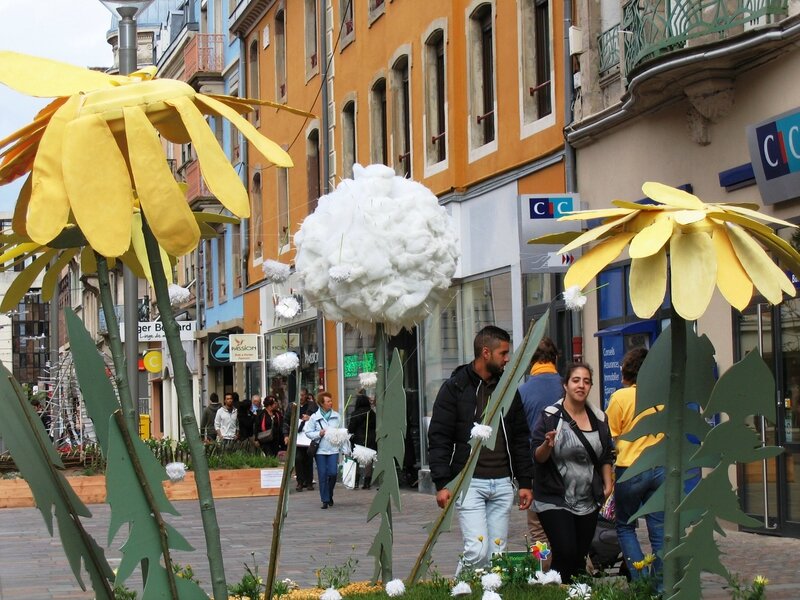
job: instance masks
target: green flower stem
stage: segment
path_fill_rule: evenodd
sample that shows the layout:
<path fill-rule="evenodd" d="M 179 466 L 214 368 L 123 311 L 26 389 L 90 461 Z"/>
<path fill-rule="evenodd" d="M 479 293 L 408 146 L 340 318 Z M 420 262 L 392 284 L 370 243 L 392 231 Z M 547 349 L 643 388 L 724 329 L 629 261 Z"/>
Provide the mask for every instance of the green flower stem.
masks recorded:
<path fill-rule="evenodd" d="M 266 583 L 266 597 L 271 598 L 275 583 L 277 568 L 279 560 L 281 533 L 285 517 L 288 511 L 289 488 L 291 483 L 291 473 L 295 461 L 296 449 L 296 442 L 299 426 L 300 400 L 299 387 L 300 383 L 298 377 L 296 387 L 295 400 L 290 406 L 290 416 L 291 422 L 288 447 L 284 465 L 281 484 L 275 518 L 273 522 L 273 531 Z"/>
<path fill-rule="evenodd" d="M 167 526 L 159 510 L 133 442 L 131 432 L 127 430 L 125 418 L 119 410 L 114 412 L 114 418 L 119 429 L 134 471 L 151 512 L 158 528 L 160 545 L 164 560 L 170 594 L 172 600 L 179 600 L 176 581 L 168 541 Z"/>
<path fill-rule="evenodd" d="M 376 391 L 376 405 L 382 407 L 385 400 L 388 377 L 388 362 L 386 348 L 387 340 L 383 323 L 377 323 L 375 336 L 377 380 Z M 382 582 L 390 582 L 393 578 L 391 544 L 388 548 L 388 556 L 385 560 L 381 560 L 382 554 L 377 557 L 380 562 L 381 578 Z M 391 502 L 390 493 L 386 501 L 385 518 L 393 539 Z M 376 431 L 383 431 L 381 422 L 383 410 L 376 410 Z M 378 452 L 382 452 L 381 445 L 386 443 L 386 438 L 379 438 L 377 442 Z M 381 481 L 379 486 L 391 485 L 390 481 Z"/>
<path fill-rule="evenodd" d="M 128 378 L 125 355 L 119 333 L 120 329 L 110 288 L 109 271 L 106 258 L 98 253 L 94 253 L 96 260 L 101 302 L 106 320 L 118 394 L 125 419 L 131 432 L 138 435 L 139 428 L 137 421 L 138 411 L 132 400 Z M 139 340 L 132 340 L 127 343 L 137 343 Z"/>
<path fill-rule="evenodd" d="M 685 435 L 684 417 L 685 403 L 684 393 L 685 389 L 687 345 L 686 322 L 672 307 L 671 322 L 671 354 L 669 403 L 667 408 L 665 477 L 664 532 L 663 561 L 665 598 L 671 597 L 677 590 L 677 584 L 683 576 L 683 561 L 675 556 L 670 556 L 671 552 L 679 546 L 681 537 L 681 522 L 678 510 L 682 497 L 684 470 L 682 447 Z"/>
<path fill-rule="evenodd" d="M 180 331 L 171 306 L 168 288 L 158 244 L 147 222 L 143 218 L 143 232 L 157 304 L 169 350 L 172 358 L 174 382 L 184 434 L 189 447 L 198 495 L 211 577 L 214 598 L 227 598 L 228 592 L 225 577 L 219 527 L 212 492 L 207 458 L 192 404 L 192 387 L 191 376 L 186 363 L 186 356 L 180 337 Z"/>

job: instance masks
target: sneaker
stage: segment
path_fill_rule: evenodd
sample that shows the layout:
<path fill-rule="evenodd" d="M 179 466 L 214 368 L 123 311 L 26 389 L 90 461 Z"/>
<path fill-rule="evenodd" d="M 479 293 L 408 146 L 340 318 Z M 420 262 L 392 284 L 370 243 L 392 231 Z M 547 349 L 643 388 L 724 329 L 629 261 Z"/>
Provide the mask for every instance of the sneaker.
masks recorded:
<path fill-rule="evenodd" d="M 331 499 L 328 503 L 331 507 L 332 506 L 334 505 L 334 502 L 332 498 Z"/>
<path fill-rule="evenodd" d="M 328 509 L 329 505 L 328 503 L 323 503 L 322 502 L 321 509 Z"/>
<path fill-rule="evenodd" d="M 296 487 L 296 491 L 298 492 L 302 492 L 304 488 L 303 485 L 298 484 Z"/>

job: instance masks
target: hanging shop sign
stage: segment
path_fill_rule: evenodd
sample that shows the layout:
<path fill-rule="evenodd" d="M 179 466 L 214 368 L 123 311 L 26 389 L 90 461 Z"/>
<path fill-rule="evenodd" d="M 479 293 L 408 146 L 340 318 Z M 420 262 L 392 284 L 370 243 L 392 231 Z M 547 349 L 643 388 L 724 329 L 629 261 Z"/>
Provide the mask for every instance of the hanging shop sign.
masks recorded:
<path fill-rule="evenodd" d="M 764 204 L 771 204 L 800 197 L 800 108 L 781 114 L 747 128 L 747 138 L 750 157 L 757 184 Z"/>
<path fill-rule="evenodd" d="M 163 322 L 159 321 L 151 322 L 146 322 L 138 321 L 138 342 L 165 341 L 166 337 L 163 328 Z M 191 341 L 195 339 L 196 321 L 177 321 L 180 331 L 180 339 L 183 341 Z M 125 337 L 124 324 L 122 321 L 119 326 L 121 342 L 125 343 Z"/>
<path fill-rule="evenodd" d="M 523 274 L 536 273 L 565 272 L 580 254 L 574 252 L 568 255 L 561 255 L 557 253 L 562 244 L 544 245 L 527 243 L 530 239 L 549 234 L 581 230 L 582 221 L 571 221 L 559 222 L 558 218 L 581 209 L 579 194 L 523 194 L 518 197 L 518 213 L 520 240 L 520 252 L 521 270 Z"/>
<path fill-rule="evenodd" d="M 261 360 L 261 346 L 259 334 L 233 334 L 229 336 L 229 358 L 230 362 L 256 362 Z"/>
<path fill-rule="evenodd" d="M 231 362 L 230 357 L 230 334 L 226 333 L 214 333 L 208 335 L 208 362 L 209 366 L 229 366 Z"/>

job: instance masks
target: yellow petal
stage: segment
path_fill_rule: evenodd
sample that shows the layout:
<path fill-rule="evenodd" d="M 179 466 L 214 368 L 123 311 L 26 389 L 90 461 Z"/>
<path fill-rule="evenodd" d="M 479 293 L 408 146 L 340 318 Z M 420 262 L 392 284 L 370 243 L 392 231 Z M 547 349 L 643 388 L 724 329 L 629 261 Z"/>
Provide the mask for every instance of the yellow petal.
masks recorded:
<path fill-rule="evenodd" d="M 260 133 L 247 120 L 243 118 L 235 111 L 216 99 L 198 93 L 195 100 L 204 104 L 215 112 L 229 120 L 255 147 L 267 160 L 280 167 L 292 167 L 293 163 L 289 154 L 273 141 Z"/>
<path fill-rule="evenodd" d="M 781 237 L 773 233 L 771 229 L 767 232 L 751 231 L 752 235 L 764 245 L 777 255 L 779 261 L 783 267 L 788 269 L 800 278 L 800 255 L 794 247 Z"/>
<path fill-rule="evenodd" d="M 131 248 L 127 251 L 119 258 L 123 264 L 130 268 L 137 277 L 141 279 L 147 278 L 145 276 L 144 268 L 140 263 L 133 249 L 133 240 L 136 235 L 132 232 L 131 239 L 132 237 L 132 243 Z M 111 264 L 109 261 L 109 268 L 111 268 Z"/>
<path fill-rule="evenodd" d="M 233 104 L 260 105 L 267 106 L 301 116 L 309 118 L 316 118 L 315 114 L 283 104 L 260 99 L 233 97 L 229 96 L 212 94 L 205 94 L 209 97 L 212 97 L 229 105 L 233 108 L 237 108 Z M 251 105 L 248 110 L 253 110 Z M 238 112 L 247 112 L 239 110 Z"/>
<path fill-rule="evenodd" d="M 104 256 L 119 256 L 127 250 L 130 244 L 131 215 L 133 208 L 133 194 L 127 165 L 114 138 L 105 121 L 98 115 L 88 115 L 70 122 L 66 129 L 63 160 L 64 178 L 75 220 L 92 248 Z"/>
<path fill-rule="evenodd" d="M 163 148 L 155 131 L 142 110 L 138 107 L 125 107 L 124 112 L 126 134 L 130 156 L 130 163 L 137 194 L 144 214 L 159 244 L 168 252 L 176 256 L 182 256 L 196 247 L 200 236 L 199 227 L 164 158 Z"/>
<path fill-rule="evenodd" d="M 660 218 L 657 218 L 653 223 L 639 231 L 632 240 L 629 252 L 631 258 L 642 258 L 653 255 L 661 250 L 668 243 L 673 231 L 673 222 L 666 213 L 661 213 Z"/>
<path fill-rule="evenodd" d="M 548 234 L 528 240 L 527 244 L 566 244 L 572 241 L 581 235 L 581 232 L 577 231 L 573 231 L 569 232 L 564 232 Z"/>
<path fill-rule="evenodd" d="M 707 207 L 698 197 L 679 189 L 656 182 L 646 182 L 642 187 L 642 191 L 650 198 L 656 201 L 674 208 L 692 210 L 703 210 Z"/>
<path fill-rule="evenodd" d="M 41 247 L 39 243 L 32 242 L 15 244 L 1 255 L 0 256 L 0 266 L 7 262 L 15 259 L 24 254 L 35 251 Z"/>
<path fill-rule="evenodd" d="M 667 279 L 667 262 L 666 247 L 661 247 L 656 253 L 640 258 L 634 258 L 631 263 L 629 285 L 631 304 L 634 311 L 640 318 L 651 318 L 662 305 L 666 291 Z"/>
<path fill-rule="evenodd" d="M 719 210 L 711 210 L 708 214 L 709 218 L 714 222 L 731 222 L 743 226 L 752 232 L 757 231 L 765 234 L 772 233 L 772 228 L 747 217 L 734 212 Z"/>
<path fill-rule="evenodd" d="M 753 210 L 740 206 L 731 205 L 727 206 L 727 210 L 735 212 L 755 220 L 758 219 L 780 225 L 793 228 L 797 228 L 797 225 L 781 219 Z"/>
<path fill-rule="evenodd" d="M 781 276 L 786 277 L 756 241 L 741 228 L 735 225 L 729 225 L 727 232 L 737 256 L 751 281 L 762 295 L 772 304 L 778 304 L 782 299 L 781 283 L 775 273 L 775 268 Z"/>
<path fill-rule="evenodd" d="M 162 115 L 157 119 L 151 121 L 161 135 L 168 140 L 177 144 L 187 144 L 191 142 L 191 137 L 181 121 L 179 115 L 175 109 L 170 106 L 169 114 Z"/>
<path fill-rule="evenodd" d="M 14 232 L 23 235 L 27 235 L 27 230 L 26 217 L 30 200 L 32 185 L 32 177 L 29 175 L 24 182 L 17 199 L 14 210 L 12 221 L 12 228 Z"/>
<path fill-rule="evenodd" d="M 565 287 L 577 286 L 582 289 L 606 266 L 617 258 L 635 233 L 631 232 L 624 232 L 618 234 L 594 247 L 587 252 L 570 267 L 565 276 L 564 283 Z"/>
<path fill-rule="evenodd" d="M 714 226 L 712 239 L 717 257 L 717 287 L 730 305 L 742 312 L 748 305 L 753 295 L 753 286 L 751 281 L 736 255 L 727 233 L 727 228 L 723 226 Z"/>
<path fill-rule="evenodd" d="M 660 211 L 664 210 L 662 206 L 659 205 L 639 203 L 616 199 L 611 201 L 611 204 L 620 208 L 625 208 L 633 210 Z"/>
<path fill-rule="evenodd" d="M 73 257 L 80 251 L 76 248 L 63 251 L 53 264 L 48 269 L 44 276 L 42 283 L 42 300 L 48 302 L 53 298 L 56 286 L 61 276 L 62 271 Z"/>
<path fill-rule="evenodd" d="M 686 320 L 696 320 L 704 313 L 712 297 L 717 279 L 717 263 L 711 236 L 705 232 L 693 232 L 689 233 L 675 233 L 670 240 L 671 266 L 671 299 L 676 311 Z"/>
<path fill-rule="evenodd" d="M 33 165 L 31 196 L 27 216 L 27 232 L 31 239 L 44 245 L 56 237 L 66 224 L 70 210 L 69 201 L 62 174 L 62 153 L 65 129 L 76 113 L 80 100 L 79 96 L 73 96 L 60 107 L 52 117 L 39 145 Z"/>
<path fill-rule="evenodd" d="M 133 251 L 133 257 L 140 267 L 143 277 L 147 279 L 151 286 L 153 286 L 152 274 L 143 233 L 141 213 L 135 213 L 132 218 L 131 239 L 131 247 Z M 172 283 L 173 279 L 170 259 L 169 255 L 159 246 L 161 261 L 167 283 Z M 127 255 L 123 255 L 122 259 L 126 264 L 130 261 L 125 259 Z"/>
<path fill-rule="evenodd" d="M 4 158 L 2 164 L 0 164 L 0 185 L 9 183 L 20 177 L 32 169 L 38 148 L 38 142 L 34 143 L 18 145 L 12 148 L 13 152 L 9 152 Z"/>
<path fill-rule="evenodd" d="M 34 261 L 18 274 L 5 293 L 2 303 L 0 303 L 0 312 L 6 312 L 14 309 L 23 297 L 25 293 L 29 291 L 35 280 L 51 259 L 57 254 L 58 250 L 48 250 L 37 257 Z"/>
<path fill-rule="evenodd" d="M 96 255 L 94 250 L 90 246 L 86 246 L 81 250 L 80 263 L 82 273 L 91 274 L 96 274 L 98 270 Z"/>
<path fill-rule="evenodd" d="M 242 223 L 240 219 L 236 217 L 208 212 L 193 212 L 194 217 L 198 223 L 204 222 L 207 223 L 222 223 L 237 224 Z"/>
<path fill-rule="evenodd" d="M 200 163 L 201 172 L 211 193 L 227 208 L 235 215 L 245 218 L 250 216 L 250 208 L 248 195 L 238 175 L 217 142 L 216 138 L 209 128 L 201 113 L 188 98 L 180 97 L 166 101 L 177 109 L 183 123 L 190 135 Z"/>
<path fill-rule="evenodd" d="M 705 211 L 695 210 L 681 210 L 672 212 L 672 216 L 674 221 L 682 225 L 687 225 L 701 221 L 706 218 L 707 214 Z"/>
<path fill-rule="evenodd" d="M 621 216 L 630 214 L 631 210 L 623 208 L 614 208 L 612 209 L 603 209 L 579 211 L 568 213 L 558 219 L 560 221 L 583 220 Z"/>
<path fill-rule="evenodd" d="M 637 213 L 632 212 L 614 220 L 587 231 L 571 242 L 560 249 L 558 253 L 566 253 L 587 243 L 593 241 L 622 224 L 629 221 L 635 217 Z"/>
<path fill-rule="evenodd" d="M 56 61 L 8 51 L 0 51 L 0 82 L 25 95 L 40 97 L 70 96 L 78 93 L 109 86 L 126 78 L 115 77 L 99 71 L 95 71 Z"/>

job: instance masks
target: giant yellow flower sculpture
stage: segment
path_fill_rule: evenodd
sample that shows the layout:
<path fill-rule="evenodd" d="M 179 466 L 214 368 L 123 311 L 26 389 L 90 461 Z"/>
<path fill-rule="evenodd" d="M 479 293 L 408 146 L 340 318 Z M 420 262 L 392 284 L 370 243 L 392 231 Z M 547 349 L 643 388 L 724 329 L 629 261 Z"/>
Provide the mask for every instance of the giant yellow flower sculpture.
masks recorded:
<path fill-rule="evenodd" d="M 668 253 L 670 257 L 671 301 L 678 314 L 688 320 L 698 319 L 705 311 L 716 287 L 733 307 L 743 310 L 751 300 L 755 288 L 772 304 L 780 303 L 784 293 L 794 297 L 796 289 L 785 273 L 764 249 L 772 251 L 785 268 L 800 274 L 800 254 L 762 221 L 793 227 L 791 223 L 756 212 L 757 205 L 741 204 L 706 204 L 693 194 L 655 182 L 646 182 L 642 191 L 656 204 L 641 204 L 617 200 L 612 202 L 617 208 L 574 212 L 560 220 L 605 219 L 601 225 L 588 231 L 556 234 L 534 239 L 528 243 L 567 243 L 558 252 L 565 253 L 596 240 L 603 240 L 584 254 L 567 272 L 564 283 L 566 287 L 577 286 L 582 289 L 605 267 L 619 256 L 628 244 L 631 263 L 629 288 L 632 307 L 637 315 L 644 318 L 651 317 L 662 304 L 667 287 Z"/>
<path fill-rule="evenodd" d="M 10 52 L 0 52 L 0 82 L 22 93 L 40 97 L 56 97 L 31 123 L 0 141 L 0 186 L 31 172 L 20 193 L 15 212 L 14 229 L 39 244 L 48 245 L 71 221 L 78 225 L 93 249 L 109 258 L 124 255 L 131 246 L 132 215 L 139 207 L 162 247 L 172 256 L 181 256 L 195 248 L 201 233 L 183 194 L 169 169 L 158 134 L 175 143 L 192 143 L 199 160 L 201 172 L 212 194 L 237 217 L 249 217 L 249 202 L 245 188 L 205 120 L 205 114 L 227 118 L 268 160 L 283 168 L 293 165 L 289 156 L 280 146 L 262 135 L 240 114 L 252 110 L 252 103 L 273 105 L 267 102 L 199 93 L 182 81 L 154 78 L 154 69 L 139 71 L 128 76 L 114 76 L 53 61 Z"/>

